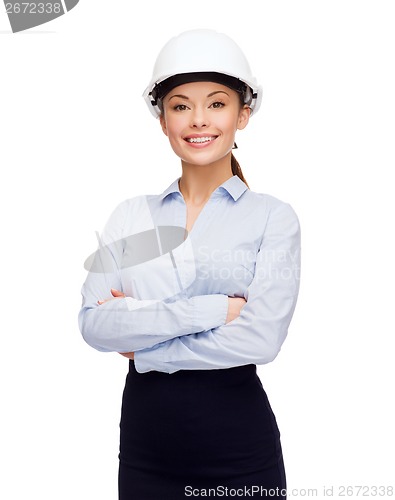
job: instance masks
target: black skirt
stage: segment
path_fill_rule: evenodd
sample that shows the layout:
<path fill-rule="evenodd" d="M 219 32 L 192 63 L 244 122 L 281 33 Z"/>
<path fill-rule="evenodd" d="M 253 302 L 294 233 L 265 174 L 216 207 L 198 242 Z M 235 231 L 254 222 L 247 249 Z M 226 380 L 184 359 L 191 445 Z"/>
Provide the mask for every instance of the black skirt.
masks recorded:
<path fill-rule="evenodd" d="M 119 500 L 175 500 L 208 495 L 211 488 L 211 496 L 235 496 L 239 498 L 285 498 L 285 474 L 279 432 L 275 417 L 254 365 L 215 370 L 183 370 L 170 374 L 155 371 L 141 374 L 136 371 L 134 362 L 130 360 L 129 369 L 123 394 L 120 427 Z"/>

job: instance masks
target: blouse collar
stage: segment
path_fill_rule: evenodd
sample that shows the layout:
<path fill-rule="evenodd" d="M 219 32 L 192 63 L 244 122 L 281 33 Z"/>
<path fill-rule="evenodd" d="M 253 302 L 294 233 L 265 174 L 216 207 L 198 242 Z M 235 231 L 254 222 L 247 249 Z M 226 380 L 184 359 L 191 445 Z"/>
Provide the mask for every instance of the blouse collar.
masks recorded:
<path fill-rule="evenodd" d="M 227 193 L 236 201 L 248 188 L 246 184 L 236 175 L 233 175 L 218 187 L 214 192 L 221 196 Z M 181 194 L 178 183 L 180 177 L 176 178 L 168 188 L 159 195 L 159 199 L 163 199 L 169 195 L 175 193 Z"/>

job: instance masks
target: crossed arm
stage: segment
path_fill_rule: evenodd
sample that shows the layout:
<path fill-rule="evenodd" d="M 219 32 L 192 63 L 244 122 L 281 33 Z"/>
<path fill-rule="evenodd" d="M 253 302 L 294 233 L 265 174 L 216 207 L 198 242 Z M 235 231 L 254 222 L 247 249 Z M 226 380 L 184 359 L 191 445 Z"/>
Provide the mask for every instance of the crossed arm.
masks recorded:
<path fill-rule="evenodd" d="M 171 303 L 154 300 L 137 300 L 131 297 L 125 297 L 121 290 L 121 281 L 116 272 L 108 275 L 89 276 L 83 290 L 84 302 L 80 315 L 80 329 L 86 341 L 98 350 L 118 352 L 135 361 L 137 371 L 143 372 L 154 370 L 172 373 L 180 369 L 211 369 L 238 366 L 251 363 L 262 364 L 272 361 L 278 353 L 286 337 L 297 299 L 299 284 L 300 260 L 300 230 L 297 216 L 289 205 L 281 203 L 271 209 L 257 257 L 254 278 L 244 294 L 246 300 L 221 294 L 196 296 Z M 112 239 L 119 238 L 120 231 L 115 235 Z M 110 298 L 110 288 L 114 289 Z"/>
<path fill-rule="evenodd" d="M 246 304 L 246 300 L 244 298 L 232 297 L 228 297 L 228 309 L 225 324 L 229 323 L 229 322 L 238 317 L 242 308 Z M 124 293 L 120 291 L 115 289 L 111 289 L 111 297 L 103 300 L 98 300 L 98 304 L 101 305 L 112 300 L 114 300 L 126 297 Z M 127 353 L 120 352 L 119 354 L 129 359 L 134 359 L 134 352 L 125 352 Z"/>

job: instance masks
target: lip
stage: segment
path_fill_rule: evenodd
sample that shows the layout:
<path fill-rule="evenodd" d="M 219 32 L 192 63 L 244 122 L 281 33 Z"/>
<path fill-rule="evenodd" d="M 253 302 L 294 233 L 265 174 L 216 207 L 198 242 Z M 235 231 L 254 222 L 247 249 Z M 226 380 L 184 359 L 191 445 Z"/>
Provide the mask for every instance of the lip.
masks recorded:
<path fill-rule="evenodd" d="M 191 147 L 199 149 L 208 147 L 209 146 L 214 143 L 218 136 L 219 135 L 211 134 L 192 134 L 188 135 L 183 138 L 187 145 Z M 201 143 L 193 142 L 188 142 L 187 139 L 199 138 L 203 138 L 201 137 L 208 137 L 213 138 L 212 140 L 205 142 Z"/>

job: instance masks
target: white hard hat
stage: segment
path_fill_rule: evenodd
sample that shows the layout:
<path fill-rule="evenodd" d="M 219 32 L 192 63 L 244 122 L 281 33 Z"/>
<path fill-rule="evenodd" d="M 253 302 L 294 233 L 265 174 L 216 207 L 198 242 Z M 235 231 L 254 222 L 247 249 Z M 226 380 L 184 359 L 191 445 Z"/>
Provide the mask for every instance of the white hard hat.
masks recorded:
<path fill-rule="evenodd" d="M 251 109 L 251 115 L 257 112 L 260 106 L 262 98 L 262 89 L 252 74 L 248 61 L 239 46 L 228 36 L 213 30 L 205 29 L 197 29 L 184 32 L 170 39 L 161 50 L 155 63 L 152 78 L 143 95 L 151 112 L 155 117 L 159 117 L 161 112 L 157 102 L 173 88 L 184 83 L 196 81 L 213 81 L 223 84 L 243 93 L 245 102 Z"/>

